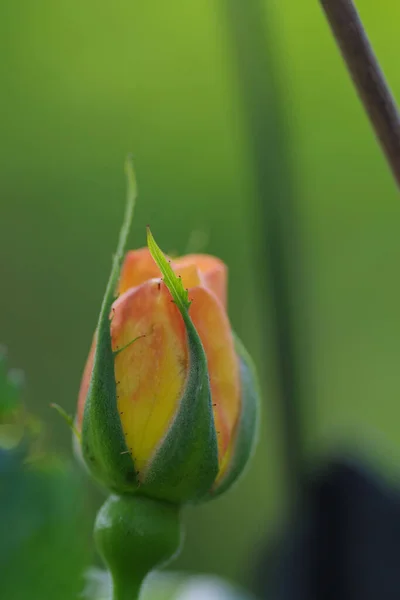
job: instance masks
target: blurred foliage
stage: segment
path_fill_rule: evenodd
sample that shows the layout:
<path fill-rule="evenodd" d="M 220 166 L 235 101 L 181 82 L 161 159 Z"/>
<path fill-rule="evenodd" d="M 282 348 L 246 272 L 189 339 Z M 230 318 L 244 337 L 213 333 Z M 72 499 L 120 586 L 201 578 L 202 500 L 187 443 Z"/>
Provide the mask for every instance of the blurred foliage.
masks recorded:
<path fill-rule="evenodd" d="M 0 384 L 0 539 L 0 597 L 16 600 L 37 599 L 43 600 L 62 599 L 69 600 L 78 596 L 83 584 L 83 572 L 90 559 L 90 522 L 84 504 L 84 490 L 80 478 L 71 466 L 53 458 L 44 457 L 42 442 L 33 434 L 32 425 L 35 421 L 25 412 L 17 386 L 11 382 L 4 358 L 1 363 Z M 13 411 L 10 411 L 10 396 L 12 400 Z"/>
<path fill-rule="evenodd" d="M 7 364 L 7 351 L 4 346 L 0 346 L 0 424 L 8 418 L 9 416 L 17 411 L 20 405 L 20 398 L 24 377 L 22 371 L 17 369 L 9 370 Z"/>
<path fill-rule="evenodd" d="M 163 572 L 152 573 L 146 581 L 143 591 L 143 600 L 252 600 L 244 591 L 233 587 L 216 577 L 200 576 L 188 576 L 181 573 Z M 92 568 L 87 571 L 86 578 L 86 585 L 83 594 L 84 600 L 109 600 L 112 587 L 108 573 L 99 569 Z"/>
<path fill-rule="evenodd" d="M 18 363 L 24 365 L 29 383 L 28 403 L 51 427 L 52 446 L 70 455 L 70 433 L 47 405 L 55 401 L 73 413 L 81 374 L 98 313 L 125 200 L 122 163 L 128 150 L 134 153 L 140 195 L 131 246 L 145 245 L 145 225 L 149 222 L 162 247 L 183 253 L 195 230 L 209 240 L 206 250 L 223 258 L 230 267 L 230 312 L 234 327 L 258 363 L 265 390 L 265 420 L 262 441 L 251 469 L 233 492 L 207 506 L 187 511 L 187 542 L 178 566 L 196 571 L 210 571 L 244 581 L 260 539 L 280 524 L 283 502 L 280 436 L 274 405 L 276 396 L 270 351 L 262 325 L 268 308 L 268 286 L 265 294 L 263 257 L 259 252 L 261 232 L 254 217 L 255 198 L 252 165 L 223 11 L 218 1 L 190 2 L 179 0 L 140 3 L 123 0 L 112 5 L 102 1 L 4 0 L 0 5 L 0 76 L 2 81 L 0 170 L 1 202 L 0 235 L 0 333 Z M 344 439 L 359 440 L 395 472 L 400 456 L 398 433 L 400 290 L 398 274 L 400 207 L 394 185 L 316 1 L 306 4 L 283 0 L 278 3 L 264 2 L 271 37 L 269 50 L 278 69 L 281 102 L 290 133 L 293 174 L 301 216 L 299 223 L 307 248 L 308 342 L 299 346 L 310 392 L 306 411 L 310 454 L 320 452 Z M 400 7 L 396 0 L 363 0 L 361 13 L 395 93 L 400 97 L 400 78 L 396 48 Z M 63 551 L 65 576 L 76 559 Z M 35 474 L 44 484 L 50 475 Z M 57 534 L 50 525 L 49 514 L 48 536 Z M 75 501 L 65 499 L 67 512 Z M 270 161 L 277 160 L 271 147 Z"/>
<path fill-rule="evenodd" d="M 83 586 L 82 572 L 90 560 L 90 522 L 83 508 L 82 483 L 73 469 L 57 463 L 39 467 L 25 464 L 19 451 L 14 451 L 2 451 L 0 455 L 0 507 L 1 521 L 0 564 L 1 573 L 0 586 L 0 597 L 16 600 L 39 599 L 44 600 L 77 598 Z"/>

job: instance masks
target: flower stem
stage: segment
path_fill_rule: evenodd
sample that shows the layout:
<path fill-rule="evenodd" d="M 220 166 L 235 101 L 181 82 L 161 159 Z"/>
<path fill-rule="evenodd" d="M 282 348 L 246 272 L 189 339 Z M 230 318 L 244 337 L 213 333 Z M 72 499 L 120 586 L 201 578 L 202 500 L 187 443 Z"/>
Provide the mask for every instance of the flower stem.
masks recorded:
<path fill-rule="evenodd" d="M 169 562 L 179 552 L 181 541 L 180 507 L 175 505 L 139 496 L 120 496 L 112 495 L 107 500 L 98 513 L 94 530 L 95 540 L 99 551 L 111 573 L 113 584 L 113 600 L 139 600 L 143 581 L 152 570 Z"/>
<path fill-rule="evenodd" d="M 113 583 L 113 593 L 112 600 L 139 600 L 142 586 L 142 581 L 130 581 L 127 586 L 125 582 L 123 586 Z"/>

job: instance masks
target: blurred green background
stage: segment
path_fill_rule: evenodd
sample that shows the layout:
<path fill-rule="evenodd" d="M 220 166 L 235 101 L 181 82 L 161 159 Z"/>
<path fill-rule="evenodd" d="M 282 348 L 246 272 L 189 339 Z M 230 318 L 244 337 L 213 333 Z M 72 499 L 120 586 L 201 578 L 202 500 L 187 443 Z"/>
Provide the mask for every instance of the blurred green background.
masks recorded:
<path fill-rule="evenodd" d="M 0 270 L 0 340 L 8 345 L 13 364 L 24 367 L 29 385 L 26 398 L 31 409 L 48 423 L 49 444 L 66 457 L 71 453 L 70 433 L 48 404 L 56 401 L 72 414 L 121 219 L 125 193 L 123 164 L 126 153 L 133 152 L 140 192 L 131 244 L 135 247 L 145 244 L 145 226 L 148 222 L 163 249 L 185 252 L 192 232 L 202 230 L 209 239 L 206 251 L 224 258 L 230 269 L 230 314 L 233 325 L 254 356 L 262 376 L 264 404 L 262 439 L 250 470 L 235 490 L 214 503 L 188 512 L 186 547 L 176 566 L 193 571 L 208 571 L 246 583 L 259 544 L 279 526 L 285 504 L 273 368 L 268 341 L 260 323 L 265 323 L 265 265 L 259 242 L 262 232 L 255 216 L 254 171 L 223 2 L 213 0 L 197 2 L 182 0 L 137 2 L 5 0 L 0 4 L 1 155 Z M 272 35 L 270 47 L 278 74 L 280 101 L 289 137 L 290 161 L 305 255 L 307 282 L 307 339 L 299 341 L 310 399 L 305 409 L 309 455 L 316 455 L 346 439 L 362 444 L 394 475 L 400 462 L 399 424 L 400 362 L 400 205 L 394 183 L 361 108 L 317 2 L 299 3 L 284 0 L 265 3 L 265 17 Z M 359 9 L 395 95 L 400 96 L 398 31 L 400 4 L 394 0 L 360 0 Z M 279 160 L 271 144 L 270 161 Z"/>

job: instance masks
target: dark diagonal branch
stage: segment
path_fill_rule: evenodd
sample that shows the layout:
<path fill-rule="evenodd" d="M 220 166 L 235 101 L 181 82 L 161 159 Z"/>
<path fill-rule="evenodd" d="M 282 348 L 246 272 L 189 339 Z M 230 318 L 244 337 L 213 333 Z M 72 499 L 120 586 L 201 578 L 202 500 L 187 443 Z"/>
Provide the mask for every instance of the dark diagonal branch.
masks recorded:
<path fill-rule="evenodd" d="M 376 134 L 380 142 L 397 183 L 400 188 L 400 115 L 394 99 L 378 63 L 360 18 L 352 0 L 320 0 L 353 81 Z"/>

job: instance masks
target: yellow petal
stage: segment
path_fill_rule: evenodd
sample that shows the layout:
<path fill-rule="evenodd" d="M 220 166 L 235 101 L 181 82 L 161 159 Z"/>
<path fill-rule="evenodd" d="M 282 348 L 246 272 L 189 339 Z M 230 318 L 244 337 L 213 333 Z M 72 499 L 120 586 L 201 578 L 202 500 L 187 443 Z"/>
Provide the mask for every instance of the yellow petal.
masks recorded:
<path fill-rule="evenodd" d="M 131 452 L 140 478 L 152 456 L 161 443 L 176 412 L 183 392 L 188 371 L 188 351 L 185 326 L 181 314 L 172 300 L 170 293 L 163 282 L 152 280 L 123 294 L 114 304 L 114 314 L 111 325 L 112 343 L 114 352 L 128 346 L 115 356 L 115 373 L 117 388 L 117 402 L 127 446 Z M 131 344 L 135 338 L 140 338 Z"/>

